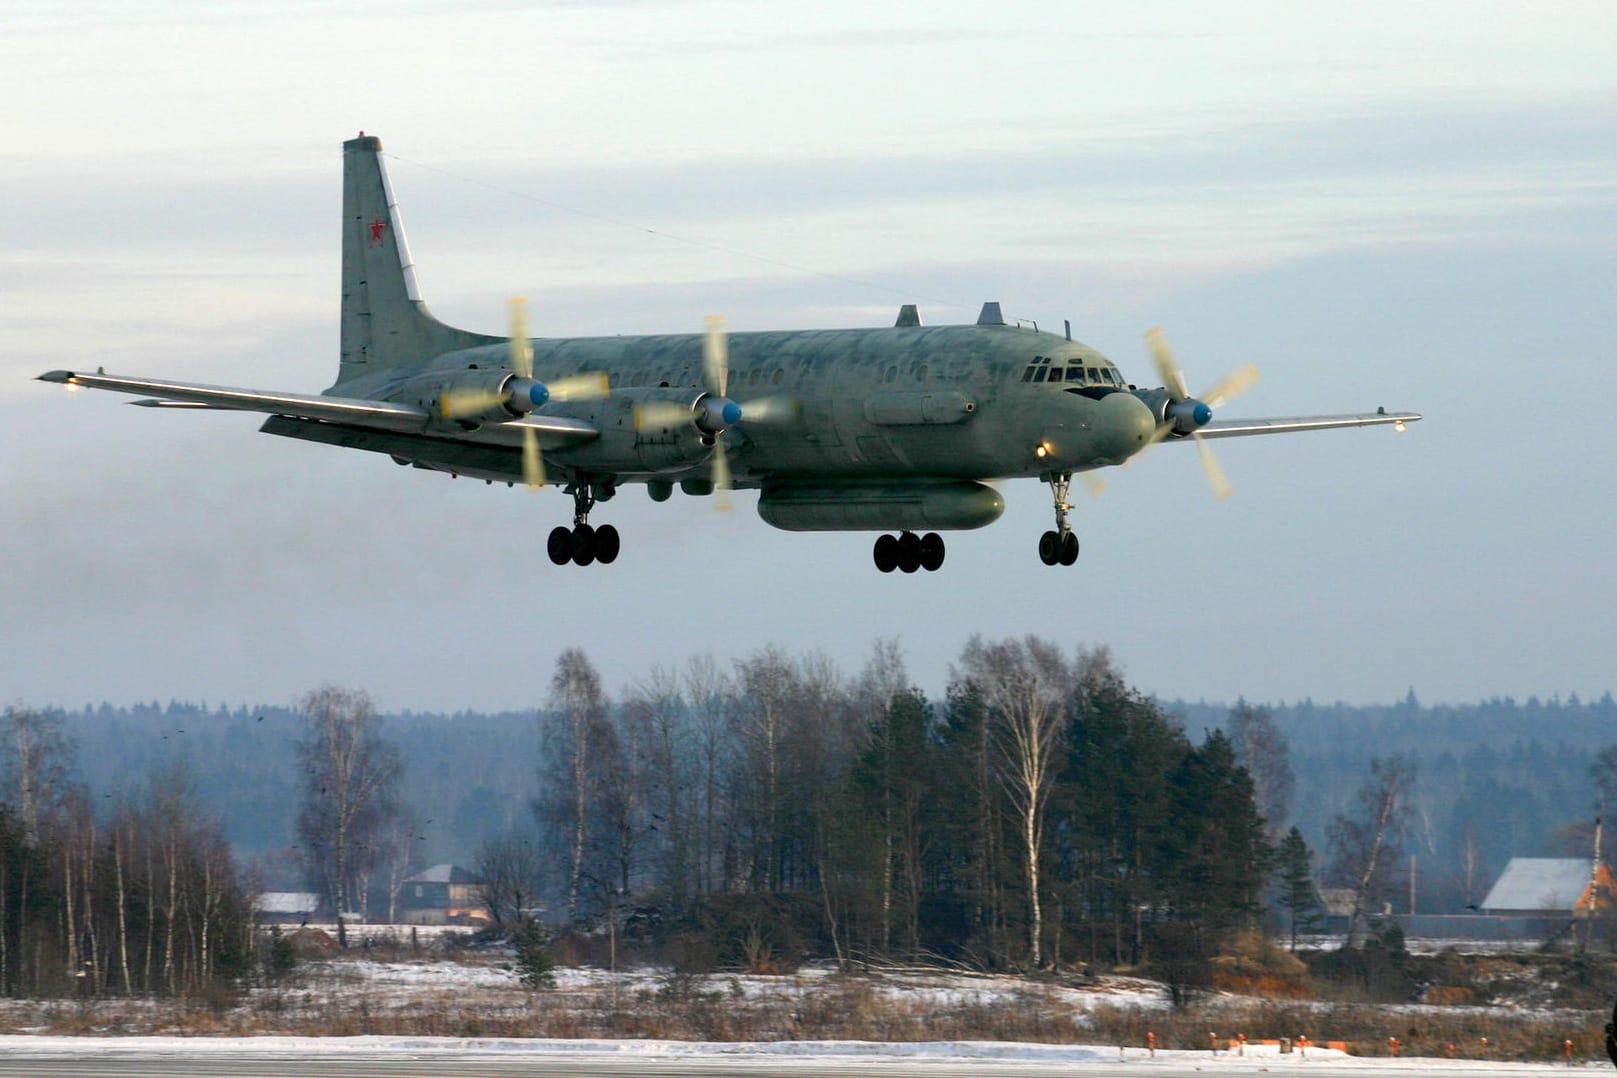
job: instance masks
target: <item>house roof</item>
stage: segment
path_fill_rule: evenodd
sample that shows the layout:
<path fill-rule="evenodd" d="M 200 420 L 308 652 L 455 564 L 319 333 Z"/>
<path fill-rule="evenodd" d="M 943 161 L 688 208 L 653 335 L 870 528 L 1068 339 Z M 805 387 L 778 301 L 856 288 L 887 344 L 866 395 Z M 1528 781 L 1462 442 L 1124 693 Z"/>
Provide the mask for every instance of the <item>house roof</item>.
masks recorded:
<path fill-rule="evenodd" d="M 447 863 L 443 863 L 428 868 L 404 881 L 405 883 L 466 884 L 479 884 L 483 882 L 477 875 L 462 867 Z"/>
<path fill-rule="evenodd" d="M 1572 911 L 1589 886 L 1594 860 L 1586 858 L 1513 858 L 1481 904 L 1483 910 L 1526 910 L 1564 913 Z"/>
<path fill-rule="evenodd" d="M 252 905 L 255 910 L 261 913 L 293 915 L 311 913 L 317 909 L 320 903 L 320 897 L 317 893 L 297 892 L 263 892 L 253 898 Z"/>

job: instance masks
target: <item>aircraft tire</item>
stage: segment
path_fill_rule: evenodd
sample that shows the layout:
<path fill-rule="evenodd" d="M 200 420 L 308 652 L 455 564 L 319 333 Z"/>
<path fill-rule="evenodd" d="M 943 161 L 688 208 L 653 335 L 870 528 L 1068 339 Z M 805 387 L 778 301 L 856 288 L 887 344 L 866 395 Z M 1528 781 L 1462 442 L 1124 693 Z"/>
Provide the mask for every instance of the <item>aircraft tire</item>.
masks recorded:
<path fill-rule="evenodd" d="M 917 571 L 921 565 L 921 541 L 914 533 L 906 531 L 900 535 L 897 541 L 899 570 L 907 574 L 911 574 Z"/>
<path fill-rule="evenodd" d="M 571 543 L 572 561 L 579 566 L 586 566 L 595 560 L 595 533 L 593 528 L 587 524 L 582 523 L 575 525 L 571 533 Z"/>
<path fill-rule="evenodd" d="M 566 565 L 572 560 L 572 530 L 563 526 L 558 526 L 550 532 L 547 543 L 547 553 L 551 561 L 557 565 Z"/>
<path fill-rule="evenodd" d="M 942 565 L 945 559 L 945 543 L 943 538 L 936 533 L 930 532 L 921 537 L 919 557 L 921 567 L 929 572 L 938 570 Z"/>
<path fill-rule="evenodd" d="M 594 539 L 595 560 L 602 564 L 609 564 L 616 560 L 621 548 L 621 540 L 618 530 L 610 524 L 600 526 L 595 530 Z"/>
<path fill-rule="evenodd" d="M 1053 566 L 1058 563 L 1061 551 L 1061 536 L 1053 530 L 1042 534 L 1039 540 L 1039 557 L 1044 564 Z"/>
<path fill-rule="evenodd" d="M 879 571 L 885 573 L 891 573 L 897 567 L 899 559 L 898 540 L 890 534 L 884 534 L 876 538 L 873 549 L 873 560 Z"/>
<path fill-rule="evenodd" d="M 1060 563 L 1065 566 L 1073 565 L 1079 557 L 1080 549 L 1080 543 L 1075 533 L 1067 532 L 1061 538 L 1059 557 Z"/>

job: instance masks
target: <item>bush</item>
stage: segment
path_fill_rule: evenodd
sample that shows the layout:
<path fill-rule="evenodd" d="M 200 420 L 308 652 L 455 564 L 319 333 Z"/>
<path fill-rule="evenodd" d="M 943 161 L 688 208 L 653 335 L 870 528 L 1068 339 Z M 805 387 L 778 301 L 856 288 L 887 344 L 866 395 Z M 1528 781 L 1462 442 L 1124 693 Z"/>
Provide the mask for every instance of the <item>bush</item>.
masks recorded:
<path fill-rule="evenodd" d="M 281 931 L 280 926 L 274 926 L 271 931 L 268 945 L 262 949 L 262 969 L 264 981 L 269 984 L 276 984 L 294 971 L 300 960 L 297 947 L 289 937 Z"/>

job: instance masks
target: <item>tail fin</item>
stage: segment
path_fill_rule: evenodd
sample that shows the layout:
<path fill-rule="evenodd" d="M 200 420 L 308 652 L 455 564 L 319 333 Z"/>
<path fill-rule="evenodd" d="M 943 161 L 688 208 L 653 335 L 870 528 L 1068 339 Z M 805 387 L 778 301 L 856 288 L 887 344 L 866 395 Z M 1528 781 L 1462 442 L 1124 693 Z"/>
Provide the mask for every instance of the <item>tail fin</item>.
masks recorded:
<path fill-rule="evenodd" d="M 380 139 L 363 135 L 344 142 L 344 176 L 340 382 L 402 363 L 449 351 L 504 340 L 451 327 L 433 318 L 420 298 L 406 240 L 381 157 Z"/>

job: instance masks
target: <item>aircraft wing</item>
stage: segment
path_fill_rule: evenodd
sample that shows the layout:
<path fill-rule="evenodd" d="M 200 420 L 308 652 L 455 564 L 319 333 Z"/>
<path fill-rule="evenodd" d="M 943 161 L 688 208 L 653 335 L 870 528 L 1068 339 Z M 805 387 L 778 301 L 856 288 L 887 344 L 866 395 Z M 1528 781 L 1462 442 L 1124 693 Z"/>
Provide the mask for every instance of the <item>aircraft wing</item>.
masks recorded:
<path fill-rule="evenodd" d="M 1370 413 L 1316 416 L 1280 417 L 1248 419 L 1213 420 L 1195 432 L 1205 438 L 1232 437 L 1390 424 L 1401 427 L 1405 424 L 1419 421 L 1424 417 L 1419 413 L 1378 411 Z M 1174 438 L 1169 440 L 1191 440 Z"/>
<path fill-rule="evenodd" d="M 154 399 L 131 402 L 140 406 L 246 411 L 343 424 L 348 426 L 418 434 L 427 429 L 435 417 L 425 408 L 399 403 L 317 395 L 261 392 L 257 390 L 94 373 L 55 370 L 39 376 L 39 380 L 77 387 L 95 388 L 148 396 Z M 539 433 L 579 439 L 593 438 L 600 432 L 591 424 L 565 416 L 528 416 L 500 426 L 532 427 Z"/>

